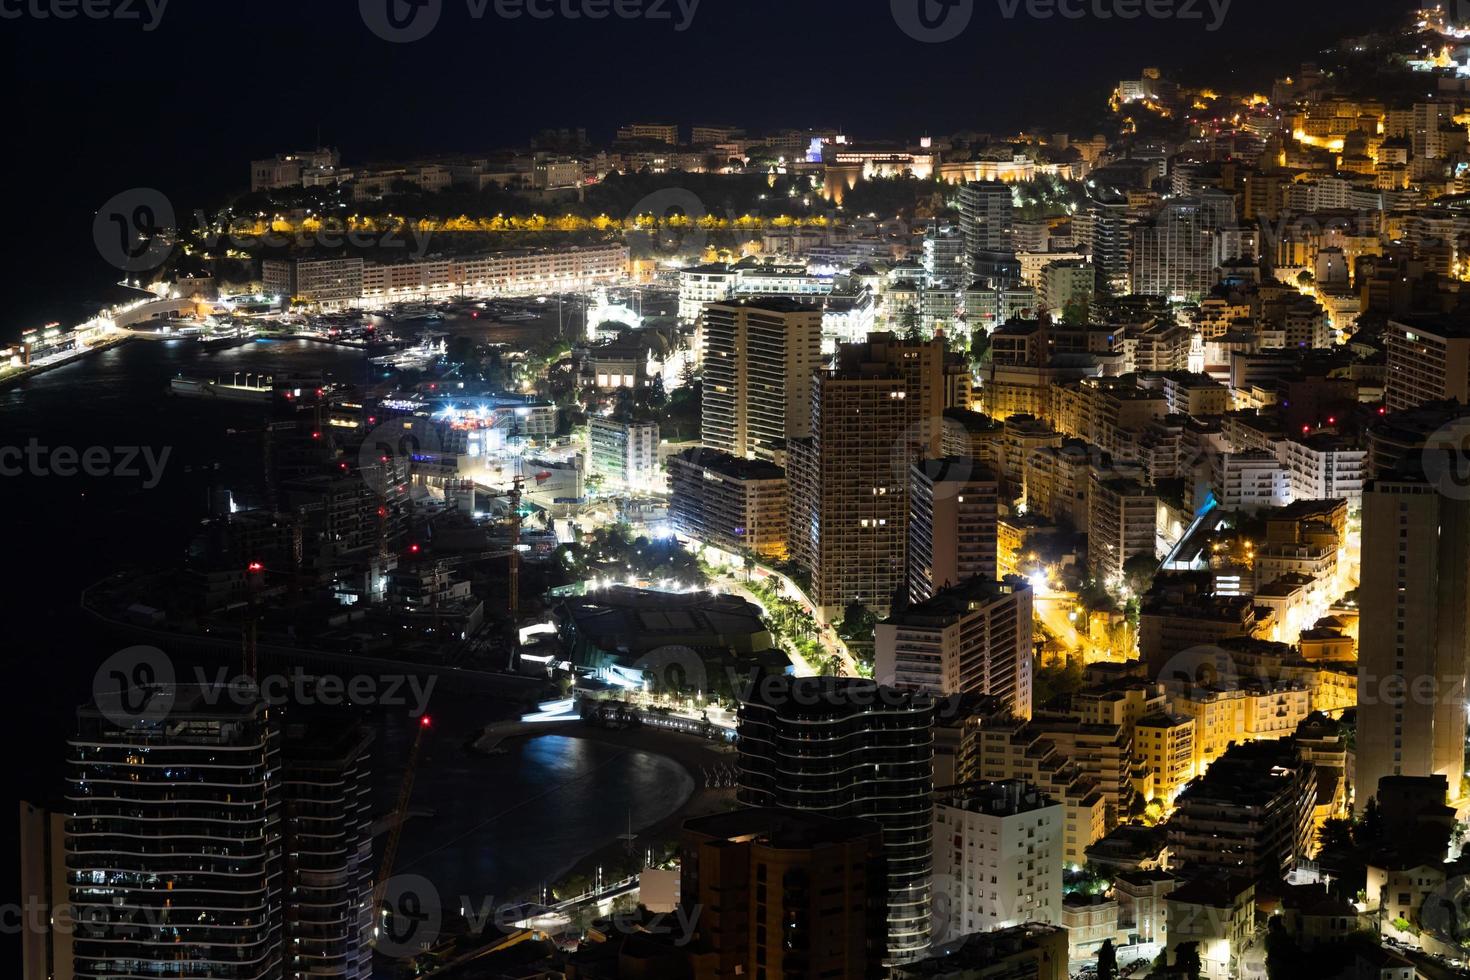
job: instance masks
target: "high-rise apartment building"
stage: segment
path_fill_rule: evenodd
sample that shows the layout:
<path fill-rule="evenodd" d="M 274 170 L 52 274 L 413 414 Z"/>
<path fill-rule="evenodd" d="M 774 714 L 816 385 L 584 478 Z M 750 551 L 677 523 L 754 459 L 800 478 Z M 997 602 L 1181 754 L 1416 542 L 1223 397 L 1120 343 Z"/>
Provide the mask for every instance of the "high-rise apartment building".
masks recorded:
<path fill-rule="evenodd" d="M 952 458 L 923 460 L 909 469 L 908 498 L 907 576 L 909 601 L 919 604 L 943 589 L 960 585 L 977 576 L 993 582 L 997 576 L 997 532 L 999 483 L 995 475 L 972 458 Z"/>
<path fill-rule="evenodd" d="M 372 792 L 370 762 L 371 731 L 346 717 L 327 712 L 283 725 L 284 856 L 287 892 L 284 904 L 284 949 L 287 980 L 370 980 L 372 973 L 370 941 L 373 931 Z"/>
<path fill-rule="evenodd" d="M 1011 187 L 1003 182 L 983 181 L 964 184 L 959 190 L 960 228 L 967 254 L 985 251 L 1007 251 L 1012 247 L 1013 195 Z"/>
<path fill-rule="evenodd" d="M 1312 853 L 1316 778 L 1312 763 L 1303 761 L 1292 738 L 1235 744 L 1202 775 L 1185 787 L 1176 800 L 1175 812 L 1168 825 L 1168 840 L 1175 859 L 1184 865 L 1205 865 L 1231 869 L 1254 879 L 1275 882 Z"/>
<path fill-rule="evenodd" d="M 1453 400 L 1470 405 L 1470 327 L 1455 319 L 1439 317 L 1391 318 L 1383 334 L 1387 357 L 1384 397 L 1385 404 L 1389 412 L 1409 411 L 1429 402 Z"/>
<path fill-rule="evenodd" d="M 283 975 L 283 793 L 280 735 L 263 702 L 232 698 L 229 692 L 193 686 L 147 689 L 135 721 L 120 697 L 79 709 L 77 734 L 69 742 L 68 802 L 73 811 L 65 829 L 71 905 L 80 926 L 74 937 L 76 978 L 204 976 L 221 980 L 275 980 Z"/>
<path fill-rule="evenodd" d="M 656 421 L 630 422 L 594 415 L 588 422 L 587 471 L 590 476 L 601 478 L 614 487 L 646 492 L 663 488 L 664 479 L 658 465 L 658 449 L 660 442 L 660 427 Z"/>
<path fill-rule="evenodd" d="M 1036 729 L 1029 721 L 1002 712 L 988 713 L 982 711 L 967 721 L 963 731 L 959 771 L 960 782 L 1024 780 L 1063 805 L 1065 812 L 1063 850 L 1065 862 L 1080 865 L 1088 861 L 1086 849 L 1104 836 L 1108 828 L 1108 794 L 1096 779 L 1084 773 L 1078 763 L 1069 758 L 1051 737 Z"/>
<path fill-rule="evenodd" d="M 1359 686 L 1356 807 L 1360 812 L 1382 776 L 1445 776 L 1453 792 L 1463 779 L 1467 665 L 1470 651 L 1470 500 L 1443 492 L 1439 485 L 1406 471 L 1403 475 L 1371 482 L 1363 497 L 1359 656 Z"/>
<path fill-rule="evenodd" d="M 1196 775 L 1196 756 L 1194 740 L 1195 720 L 1191 717 L 1159 711 L 1139 719 L 1135 724 L 1133 742 L 1135 754 L 1149 773 L 1148 798 L 1160 800 L 1170 805 L 1181 789 Z"/>
<path fill-rule="evenodd" d="M 1180 198 L 1167 203 L 1151 224 L 1139 227 L 1134 232 L 1132 289 L 1135 293 L 1196 300 L 1207 294 L 1216 281 L 1218 268 L 1230 255 L 1226 237 L 1219 230 L 1235 223 L 1234 199 L 1217 191 L 1196 197 Z"/>
<path fill-rule="evenodd" d="M 821 308 L 786 298 L 765 297 L 709 304 L 703 313 L 704 365 L 701 439 L 706 446 L 740 457 L 769 457 L 787 440 L 805 437 L 810 433 L 812 376 L 821 363 Z"/>
<path fill-rule="evenodd" d="M 1157 517 L 1158 499 L 1154 491 L 1131 479 L 1099 478 L 1095 475 L 1092 487 L 1088 529 L 1088 570 L 1097 580 L 1110 583 L 1121 580 L 1127 560 L 1137 556 L 1155 557 L 1157 552 Z"/>
<path fill-rule="evenodd" d="M 1077 216 L 1080 237 L 1091 249 L 1093 261 L 1097 265 L 1100 282 L 1113 296 L 1123 296 L 1132 293 L 1133 245 L 1133 220 L 1125 202 L 1090 201 Z"/>
<path fill-rule="evenodd" d="M 1045 266 L 1040 275 L 1040 302 L 1059 321 L 1070 308 L 1085 310 L 1093 298 L 1096 288 L 1097 267 L 1085 259 L 1056 261 Z"/>
<path fill-rule="evenodd" d="M 936 919 L 948 932 L 933 937 L 936 944 L 952 941 L 965 935 L 1032 923 L 1057 923 L 1061 922 L 1065 816 L 1063 806 L 1022 781 L 973 784 L 940 797 L 935 803 L 934 896 Z"/>
<path fill-rule="evenodd" d="M 922 957 L 930 945 L 930 877 L 932 869 L 933 703 L 926 695 L 893 690 L 860 678 L 759 676 L 740 712 L 740 801 L 748 806 L 777 807 L 818 812 L 830 817 L 869 819 L 883 828 L 887 884 L 887 964 L 898 964 Z"/>
<path fill-rule="evenodd" d="M 908 470 L 913 461 L 939 456 L 944 408 L 944 347 L 942 341 L 907 341 L 890 334 L 874 334 L 863 344 L 839 345 L 834 369 L 816 373 L 811 391 L 810 438 L 791 445 L 788 472 L 792 496 L 791 545 L 795 559 L 812 574 L 812 596 L 822 618 L 832 618 L 853 600 L 885 612 L 904 585 Z"/>
<path fill-rule="evenodd" d="M 882 830 L 876 822 L 837 818 L 791 809 L 756 807 L 691 819 L 684 824 L 680 842 L 681 900 L 696 931 L 689 948 L 695 980 L 735 977 L 806 978 L 834 977 L 875 978 L 884 976 L 887 889 Z"/>
<path fill-rule="evenodd" d="M 288 723 L 251 688 L 195 685 L 143 688 L 124 695 L 103 695 L 77 713 L 77 734 L 70 741 L 65 847 L 68 894 L 76 925 L 71 936 L 74 971 L 68 977 L 206 977 L 224 980 L 369 980 L 371 973 L 372 821 L 368 731 L 351 717 L 322 709 L 290 708 Z"/>
<path fill-rule="evenodd" d="M 939 593 L 926 601 L 895 614 L 875 628 L 875 676 L 881 683 L 936 694 L 989 694 L 997 698 L 1005 711 L 1023 719 L 1032 716 L 1031 682 L 1033 662 L 1033 598 L 1031 588 L 1018 578 L 999 580 L 978 578 Z"/>
<path fill-rule="evenodd" d="M 668 461 L 670 488 L 670 518 L 675 531 L 732 553 L 748 553 L 767 558 L 783 559 L 787 553 L 788 515 L 788 489 L 785 471 L 771 462 L 739 458 L 717 450 L 696 448 L 674 455 Z"/>

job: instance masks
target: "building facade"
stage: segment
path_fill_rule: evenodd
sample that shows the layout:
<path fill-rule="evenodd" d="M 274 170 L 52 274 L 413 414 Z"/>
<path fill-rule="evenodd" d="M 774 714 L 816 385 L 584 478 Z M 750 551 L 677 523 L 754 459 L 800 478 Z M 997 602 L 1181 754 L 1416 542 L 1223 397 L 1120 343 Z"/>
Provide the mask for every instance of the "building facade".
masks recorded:
<path fill-rule="evenodd" d="M 875 630 L 875 677 L 881 682 L 903 689 L 924 691 L 933 694 L 988 694 L 997 698 L 1006 710 L 1020 718 L 1030 718 L 1032 710 L 1031 686 L 1033 669 L 1033 596 L 1030 587 L 1018 577 L 999 581 L 978 578 L 946 590 L 879 623 Z"/>
<path fill-rule="evenodd" d="M 937 921 L 947 925 L 947 934 L 933 936 L 935 943 L 948 942 L 965 935 L 1031 923 L 1059 923 L 1061 918 L 1064 816 L 1063 807 L 1026 783 L 1015 781 L 967 786 L 935 801 L 934 901 Z"/>
<path fill-rule="evenodd" d="M 930 946 L 932 853 L 933 703 L 926 695 L 896 691 L 859 678 L 761 676 L 740 710 L 739 800 L 747 806 L 777 806 L 873 821 L 883 827 L 887 883 L 887 964 L 900 964 L 922 957 Z"/>
<path fill-rule="evenodd" d="M 908 601 L 920 604 L 942 590 L 978 577 L 993 582 L 997 577 L 997 533 L 999 485 L 995 475 L 970 458 L 946 458 L 918 462 L 909 469 L 908 489 L 909 503 L 907 546 Z"/>
<path fill-rule="evenodd" d="M 807 437 L 812 426 L 811 397 L 813 372 L 821 365 L 821 309 L 786 299 L 762 298 L 712 304 L 705 308 L 703 324 L 704 352 L 701 441 L 709 447 L 740 457 L 771 458 L 788 440 Z"/>

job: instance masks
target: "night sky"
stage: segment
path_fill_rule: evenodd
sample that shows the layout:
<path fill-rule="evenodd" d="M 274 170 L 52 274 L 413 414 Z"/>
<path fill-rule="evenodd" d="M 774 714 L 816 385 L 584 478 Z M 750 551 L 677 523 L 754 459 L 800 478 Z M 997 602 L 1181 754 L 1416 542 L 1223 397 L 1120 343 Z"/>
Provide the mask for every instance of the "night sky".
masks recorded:
<path fill-rule="evenodd" d="M 145 0 L 85 0 L 94 4 L 127 4 L 137 20 L 43 19 L 13 13 L 68 0 L 0 0 L 10 151 L 4 155 L 8 210 L 21 233 L 6 236 L 0 337 L 9 337 L 91 282 L 110 282 L 91 245 L 92 212 L 113 193 L 137 186 L 159 187 L 185 212 L 242 186 L 250 159 L 323 141 L 341 148 L 345 165 L 412 154 L 483 149 L 524 141 L 542 126 L 585 126 L 594 139 L 606 139 L 625 120 L 726 121 L 751 127 L 837 125 L 857 138 L 942 133 L 969 128 L 1002 132 L 1032 124 L 1061 127 L 1094 117 L 1114 82 L 1154 63 L 1188 80 L 1263 85 L 1338 37 L 1397 22 L 1417 4 L 1395 0 L 1233 0 L 1220 30 L 1209 32 L 1210 0 L 1197 0 L 1204 20 L 1040 20 L 1003 14 L 1016 0 L 974 0 L 968 29 L 949 43 L 919 43 L 900 30 L 887 0 L 699 0 L 687 30 L 676 30 L 691 0 L 617 0 L 661 7 L 668 19 L 502 19 L 490 7 L 479 20 L 469 10 L 481 0 L 445 0 L 434 31 L 414 43 L 389 43 L 369 32 L 357 0 L 169 0 L 154 30 Z"/>
<path fill-rule="evenodd" d="M 156 29 L 145 32 L 139 20 L 37 19 L 26 11 L 58 3 L 123 4 L 146 18 L 144 0 L 0 0 L 0 64 L 5 72 L 3 182 L 7 231 L 0 246 L 0 344 L 50 318 L 93 309 L 101 286 L 117 278 L 92 245 L 92 214 L 108 197 L 133 187 L 158 187 L 184 215 L 248 184 L 248 160 L 325 141 L 340 148 L 347 166 L 408 155 L 481 150 L 523 142 L 543 126 L 585 126 L 594 140 L 609 140 L 618 124 L 636 120 L 741 124 L 756 130 L 779 126 L 841 126 L 856 139 L 948 133 L 965 127 L 1002 133 L 1033 124 L 1060 128 L 1096 117 L 1114 83 L 1152 64 L 1219 87 L 1259 88 L 1342 36 L 1396 23 L 1416 5 L 1408 0 L 1234 0 L 1221 30 L 1208 33 L 1200 21 L 1005 20 L 1000 11 L 1013 0 L 977 0 L 968 30 L 948 44 L 920 44 L 899 30 L 888 0 L 700 0 L 689 29 L 676 32 L 673 20 L 471 19 L 464 0 L 445 0 L 437 29 L 417 43 L 391 44 L 369 32 L 356 0 L 170 0 Z M 104 548 L 71 502 L 47 511 L 6 498 L 30 535 L 11 536 L 6 549 L 33 585 L 4 610 L 10 633 L 5 661 L 15 668 L 4 730 L 13 780 L 28 794 L 50 783 L 60 739 L 32 734 L 65 727 L 77 686 L 54 685 L 58 657 L 89 659 L 91 652 L 57 648 L 49 630 L 74 618 L 72 591 L 24 564 L 48 548 L 57 562 L 88 562 L 88 548 Z M 89 392 L 79 392 L 74 424 L 91 426 Z M 8 431 L 0 444 L 17 444 L 30 432 Z M 7 958 L 15 936 L 0 939 Z M 681 18 L 676 0 L 662 7 Z"/>

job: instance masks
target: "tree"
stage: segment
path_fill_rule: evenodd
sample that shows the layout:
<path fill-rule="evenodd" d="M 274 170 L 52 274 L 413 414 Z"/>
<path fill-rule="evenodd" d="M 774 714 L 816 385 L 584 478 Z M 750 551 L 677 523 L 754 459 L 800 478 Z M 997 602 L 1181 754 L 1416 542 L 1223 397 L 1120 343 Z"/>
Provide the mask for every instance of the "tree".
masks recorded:
<path fill-rule="evenodd" d="M 920 315 L 918 309 L 911 305 L 906 305 L 899 314 L 899 322 L 905 340 L 916 341 L 922 340 Z"/>
<path fill-rule="evenodd" d="M 1306 973 L 1301 950 L 1286 929 L 1280 915 L 1276 915 L 1271 918 L 1265 943 L 1267 973 L 1269 980 L 1295 980 Z"/>
<path fill-rule="evenodd" d="M 650 387 L 648 398 L 648 405 L 655 409 L 662 409 L 669 403 L 661 374 L 656 374 Z"/>
<path fill-rule="evenodd" d="M 1115 980 L 1117 971 L 1116 953 L 1111 939 L 1105 939 L 1097 954 L 1097 980 Z"/>
<path fill-rule="evenodd" d="M 1384 831 L 1382 815 L 1376 796 L 1367 801 L 1363 814 L 1355 830 L 1354 837 L 1355 843 L 1360 847 L 1370 846 L 1382 840 L 1384 836 Z"/>
<path fill-rule="evenodd" d="M 1084 299 L 1074 299 L 1069 301 L 1064 305 L 1061 316 L 1061 322 L 1066 325 L 1086 325 L 1089 315 L 1089 302 Z"/>
<path fill-rule="evenodd" d="M 1321 850 L 1328 852 L 1351 852 L 1354 846 L 1352 821 L 1345 819 L 1334 819 L 1326 820 L 1318 833 L 1318 843 Z"/>
<path fill-rule="evenodd" d="M 863 604 L 854 600 L 846 606 L 843 619 L 836 628 L 838 635 L 847 641 L 858 642 L 865 642 L 873 640 L 877 617 Z"/>
<path fill-rule="evenodd" d="M 1180 942 L 1175 948 L 1175 971 L 1188 980 L 1201 980 L 1202 962 L 1199 953 L 1198 942 Z"/>
<path fill-rule="evenodd" d="M 977 368 L 983 368 L 991 358 L 991 341 L 990 334 L 982 327 L 978 327 L 971 332 L 971 342 L 970 357 L 973 365 Z"/>
<path fill-rule="evenodd" d="M 1146 594 L 1158 569 L 1158 562 L 1154 556 L 1143 554 L 1138 554 L 1130 557 L 1124 562 L 1123 569 L 1124 580 L 1130 590 L 1136 595 Z"/>

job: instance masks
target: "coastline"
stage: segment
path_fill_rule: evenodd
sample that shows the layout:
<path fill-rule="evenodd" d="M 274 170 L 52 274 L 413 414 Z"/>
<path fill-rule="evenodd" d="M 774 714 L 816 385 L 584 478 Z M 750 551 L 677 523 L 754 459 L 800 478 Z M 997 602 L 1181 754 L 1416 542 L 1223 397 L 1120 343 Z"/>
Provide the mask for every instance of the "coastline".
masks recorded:
<path fill-rule="evenodd" d="M 0 391 L 53 370 L 76 363 L 93 354 L 120 346 L 136 338 L 134 334 L 129 333 L 122 336 L 105 340 L 85 349 L 73 351 L 55 360 L 43 364 L 31 365 L 5 373 L 0 375 Z"/>
<path fill-rule="evenodd" d="M 736 806 L 734 789 L 706 786 L 699 767 L 733 763 L 737 755 L 732 749 L 720 750 L 717 744 L 695 736 L 663 731 L 602 729 L 574 719 L 565 723 L 549 723 L 536 730 L 509 735 L 500 743 L 549 735 L 586 739 L 663 757 L 678 765 L 691 780 L 693 788 L 681 803 L 663 817 L 646 826 L 633 828 L 635 853 L 647 848 L 657 849 L 676 838 L 685 820 L 731 809 Z M 616 840 L 573 858 L 548 878 L 553 888 L 574 876 L 593 876 L 599 865 L 606 866 L 626 858 L 627 846 L 622 840 Z"/>

